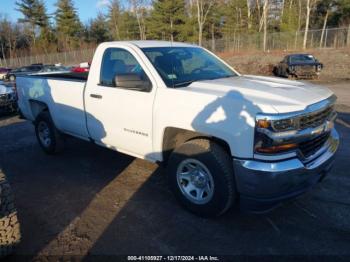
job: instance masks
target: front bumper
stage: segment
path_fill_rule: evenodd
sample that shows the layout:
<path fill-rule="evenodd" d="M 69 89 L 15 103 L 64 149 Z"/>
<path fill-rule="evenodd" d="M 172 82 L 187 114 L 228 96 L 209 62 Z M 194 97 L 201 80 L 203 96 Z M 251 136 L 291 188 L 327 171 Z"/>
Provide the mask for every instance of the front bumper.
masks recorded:
<path fill-rule="evenodd" d="M 0 95 L 0 109 L 10 109 L 16 107 L 17 103 L 16 97 L 15 94 L 2 94 L 4 95 Z"/>
<path fill-rule="evenodd" d="M 314 185 L 321 181 L 326 175 L 331 168 L 334 160 L 334 156 L 337 150 L 339 143 L 339 136 L 336 130 L 333 129 L 329 138 L 322 148 L 318 151 L 323 153 L 318 155 L 316 158 L 306 163 L 297 158 L 273 162 L 266 162 L 254 160 L 250 160 L 234 159 L 234 166 L 237 188 L 240 195 L 240 205 L 242 209 L 257 213 L 266 212 L 282 203 L 283 201 L 297 196 L 309 190 Z"/>

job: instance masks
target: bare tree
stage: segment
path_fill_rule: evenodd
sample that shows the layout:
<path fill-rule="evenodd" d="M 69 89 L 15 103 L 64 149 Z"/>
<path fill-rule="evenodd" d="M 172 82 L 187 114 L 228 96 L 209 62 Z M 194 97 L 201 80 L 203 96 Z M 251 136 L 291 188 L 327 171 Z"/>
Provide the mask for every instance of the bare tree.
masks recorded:
<path fill-rule="evenodd" d="M 312 7 L 316 4 L 317 0 L 307 0 L 306 3 L 306 16 L 305 29 L 304 34 L 303 47 L 304 51 L 306 48 L 308 35 L 310 20 L 310 15 Z"/>
<path fill-rule="evenodd" d="M 207 18 L 207 16 L 215 2 L 215 0 L 195 0 L 195 2 L 197 7 L 197 11 L 198 31 L 198 43 L 200 46 L 202 45 L 203 31 L 204 26 Z"/>
<path fill-rule="evenodd" d="M 298 37 L 301 26 L 301 20 L 302 12 L 301 14 L 302 5 L 301 0 L 298 0 L 298 22 L 297 29 L 295 33 L 295 39 L 294 48 L 296 49 L 298 41 Z"/>
<path fill-rule="evenodd" d="M 109 25 L 112 32 L 113 39 L 118 40 L 122 39 L 121 38 L 120 36 L 119 23 L 119 18 L 121 14 L 121 10 L 119 0 L 111 0 L 108 5 L 108 9 Z"/>
<path fill-rule="evenodd" d="M 247 21 L 248 29 L 251 29 L 252 24 L 251 23 L 251 3 L 250 5 L 251 0 L 247 0 Z"/>
<path fill-rule="evenodd" d="M 260 19 L 259 22 L 259 27 L 258 32 L 260 33 L 262 30 L 264 26 L 265 18 L 264 13 L 265 15 L 265 11 L 267 12 L 268 10 L 268 0 L 260 0 L 262 4 L 263 8 L 262 10 L 262 14 L 260 16 L 260 11 L 261 7 L 258 8 L 259 12 Z M 267 13 L 266 14 L 266 20 L 267 18 Z M 260 2 L 259 5 L 260 7 Z"/>
<path fill-rule="evenodd" d="M 266 51 L 267 43 L 267 26 L 268 14 L 269 2 L 268 0 L 264 0 L 263 11 L 263 17 L 262 17 L 264 28 L 263 46 L 264 53 Z"/>
<path fill-rule="evenodd" d="M 255 3 L 257 10 L 258 17 L 258 21 L 260 21 L 261 17 L 260 2 L 260 0 L 256 0 L 256 3 Z"/>
<path fill-rule="evenodd" d="M 285 4 L 285 0 L 281 0 L 281 16 L 280 14 L 281 19 L 281 21 L 284 13 Z M 291 2 L 292 4 L 292 1 Z"/>
<path fill-rule="evenodd" d="M 348 27 L 347 38 L 347 46 L 350 47 L 350 23 Z"/>
<path fill-rule="evenodd" d="M 301 0 L 298 0 L 298 24 L 297 31 L 300 31 L 301 27 L 301 23 L 302 11 L 302 4 Z"/>
<path fill-rule="evenodd" d="M 147 1 L 145 0 L 130 0 L 131 5 L 131 9 L 135 16 L 136 17 L 139 29 L 140 39 L 145 41 L 146 37 L 145 16 L 146 11 L 146 7 Z"/>
<path fill-rule="evenodd" d="M 320 43 L 320 48 L 322 48 L 323 40 L 326 27 L 329 14 L 329 10 L 327 8 L 326 14 L 324 20 L 323 26 L 321 34 Z"/>
<path fill-rule="evenodd" d="M 1 55 L 4 59 L 7 57 L 12 58 L 17 44 L 17 38 L 20 33 L 19 32 L 18 25 L 17 25 L 13 23 L 5 17 L 5 18 L 0 17 L 0 37 Z"/>

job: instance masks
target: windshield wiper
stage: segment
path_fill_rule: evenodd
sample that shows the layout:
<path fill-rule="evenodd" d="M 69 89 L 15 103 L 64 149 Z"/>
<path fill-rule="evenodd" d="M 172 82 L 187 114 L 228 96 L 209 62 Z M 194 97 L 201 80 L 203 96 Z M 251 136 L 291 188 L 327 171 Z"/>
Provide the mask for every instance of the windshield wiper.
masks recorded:
<path fill-rule="evenodd" d="M 200 80 L 191 80 L 189 81 L 180 82 L 172 85 L 174 86 L 172 87 L 176 87 L 183 86 L 181 85 L 187 86 L 194 82 L 198 81 L 202 81 Z"/>

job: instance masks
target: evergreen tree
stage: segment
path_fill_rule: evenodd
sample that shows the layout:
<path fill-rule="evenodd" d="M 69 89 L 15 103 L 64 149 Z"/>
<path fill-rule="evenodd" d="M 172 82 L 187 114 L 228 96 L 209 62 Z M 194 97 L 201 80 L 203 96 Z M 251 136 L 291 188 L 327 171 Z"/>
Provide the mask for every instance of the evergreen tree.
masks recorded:
<path fill-rule="evenodd" d="M 123 40 L 133 40 L 138 39 L 140 38 L 139 27 L 137 20 L 135 16 L 132 12 L 128 11 L 124 11 L 121 15 L 120 19 L 121 23 L 119 23 L 119 28 L 120 38 Z"/>
<path fill-rule="evenodd" d="M 332 23 L 337 25 L 340 26 L 349 26 L 350 28 L 350 0 L 338 0 L 334 5 L 336 10 L 334 15 L 332 18 Z"/>
<path fill-rule="evenodd" d="M 109 32 L 107 25 L 107 23 L 105 17 L 102 13 L 99 13 L 97 17 L 93 20 L 91 21 L 90 26 L 90 33 L 89 35 L 91 40 L 95 42 L 95 43 L 99 43 L 107 41 L 110 39 Z"/>
<path fill-rule="evenodd" d="M 114 40 L 133 40 L 139 38 L 139 26 L 137 20 L 134 13 L 130 11 L 126 11 L 121 8 L 120 0 L 113 0 L 109 3 L 107 17 L 108 26 L 110 33 L 110 38 Z"/>
<path fill-rule="evenodd" d="M 52 45 L 55 41 L 55 37 L 53 33 L 53 29 L 50 23 L 50 18 L 47 14 L 46 6 L 45 5 L 43 0 L 38 0 L 39 3 L 37 11 L 38 23 L 40 27 L 39 47 L 43 48 L 47 53 L 52 46 Z"/>
<path fill-rule="evenodd" d="M 247 6 L 247 1 L 245 0 L 229 0 L 226 6 L 224 11 L 225 15 L 223 30 L 226 36 L 230 38 L 234 37 L 236 33 L 247 32 L 248 27 Z"/>
<path fill-rule="evenodd" d="M 44 2 L 41 0 L 21 0 L 16 2 L 16 4 L 18 8 L 17 10 L 21 12 L 23 14 L 24 18 L 19 19 L 19 22 L 29 24 L 31 28 L 31 32 L 33 40 L 34 45 L 35 44 L 36 36 L 36 30 L 38 26 L 41 29 L 46 29 L 40 31 L 46 31 L 47 27 L 48 29 L 49 22 L 49 18 L 47 14 L 46 13 L 46 8 Z"/>
<path fill-rule="evenodd" d="M 298 30 L 300 30 L 299 25 L 299 8 L 298 1 L 288 0 L 286 0 L 284 6 L 283 14 L 281 20 L 280 27 L 280 31 L 291 32 L 295 33 L 294 32 Z"/>
<path fill-rule="evenodd" d="M 184 40 L 184 36 L 182 33 L 184 29 L 185 19 L 185 4 L 184 0 L 156 0 L 153 4 L 153 10 L 150 17 L 148 21 L 148 34 L 149 38 L 159 39 L 174 40 Z"/>
<path fill-rule="evenodd" d="M 57 8 L 55 15 L 57 29 L 59 40 L 63 45 L 64 43 L 64 48 L 69 48 L 73 45 L 77 44 L 79 36 L 82 32 L 82 25 L 80 21 L 73 3 L 72 0 L 59 0 L 56 4 Z"/>
<path fill-rule="evenodd" d="M 121 20 L 121 14 L 122 12 L 120 6 L 119 0 L 113 0 L 108 7 L 108 13 L 107 17 L 108 21 L 108 26 L 110 30 L 111 38 L 115 40 L 121 40 L 120 33 L 120 25 L 124 22 L 122 21 Z"/>
<path fill-rule="evenodd" d="M 216 39 L 218 39 L 222 38 L 222 33 L 220 29 L 222 25 L 222 17 L 224 16 L 225 12 L 225 7 L 227 6 L 217 3 L 218 4 L 214 5 L 210 13 L 208 15 L 206 28 L 205 26 L 204 30 L 203 35 L 205 39 L 210 39 L 210 44 L 206 45 L 211 47 L 211 50 L 215 51 L 216 47 Z"/>
<path fill-rule="evenodd" d="M 42 28 L 48 28 L 49 26 L 49 17 L 47 14 L 47 12 L 45 4 L 43 0 L 37 0 L 37 4 L 38 2 L 36 9 L 37 25 Z"/>

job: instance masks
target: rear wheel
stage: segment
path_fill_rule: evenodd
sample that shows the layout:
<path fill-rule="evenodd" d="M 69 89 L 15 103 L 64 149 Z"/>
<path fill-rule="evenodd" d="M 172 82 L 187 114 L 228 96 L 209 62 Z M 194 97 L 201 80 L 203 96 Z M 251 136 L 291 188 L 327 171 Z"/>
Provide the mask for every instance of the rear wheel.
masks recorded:
<path fill-rule="evenodd" d="M 35 122 L 35 130 L 37 138 L 38 141 L 42 149 L 48 154 L 53 154 L 58 153 L 62 151 L 64 146 L 64 140 L 63 136 L 56 128 L 50 116 L 49 112 L 46 111 L 39 114 Z"/>
<path fill-rule="evenodd" d="M 9 184 L 6 179 L 4 174 L 0 171 L 0 259 L 12 253 L 14 249 L 20 241 L 21 237 L 20 230 L 20 226 L 17 217 L 17 212 L 14 203 L 14 198 Z"/>
<path fill-rule="evenodd" d="M 176 197 L 183 206 L 190 211 L 200 216 L 209 217 L 219 216 L 228 210 L 236 199 L 236 194 L 232 164 L 231 158 L 227 152 L 219 145 L 209 140 L 203 139 L 195 139 L 187 142 L 174 150 L 170 157 L 167 171 L 169 184 Z"/>

